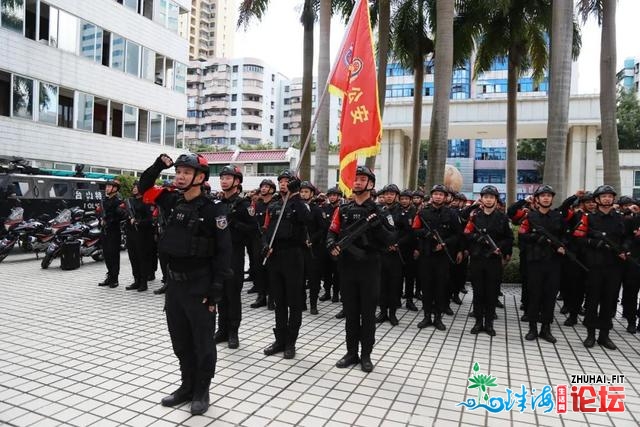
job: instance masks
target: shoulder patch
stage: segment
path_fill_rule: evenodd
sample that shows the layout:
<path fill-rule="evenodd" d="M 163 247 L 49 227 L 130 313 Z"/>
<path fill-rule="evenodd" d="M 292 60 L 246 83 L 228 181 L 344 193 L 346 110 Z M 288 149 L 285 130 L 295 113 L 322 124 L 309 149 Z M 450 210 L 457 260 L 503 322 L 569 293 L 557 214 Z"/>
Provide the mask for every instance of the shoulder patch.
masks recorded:
<path fill-rule="evenodd" d="M 386 217 L 388 221 L 391 226 L 395 226 L 394 221 L 392 215 L 387 215 L 387 217 Z"/>
<path fill-rule="evenodd" d="M 217 228 L 222 230 L 226 228 L 228 224 L 227 217 L 223 215 L 224 216 L 219 216 L 215 218 Z"/>
<path fill-rule="evenodd" d="M 255 213 L 255 209 L 253 205 L 254 204 L 250 204 L 247 209 L 247 211 L 250 216 L 254 216 L 256 212 Z"/>

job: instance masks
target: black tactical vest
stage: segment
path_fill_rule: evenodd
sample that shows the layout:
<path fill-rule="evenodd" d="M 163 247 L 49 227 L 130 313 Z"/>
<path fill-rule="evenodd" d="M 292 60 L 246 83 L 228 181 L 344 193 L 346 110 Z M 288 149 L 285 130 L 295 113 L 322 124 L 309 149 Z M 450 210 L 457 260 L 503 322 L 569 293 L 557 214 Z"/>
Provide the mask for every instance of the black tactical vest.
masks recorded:
<path fill-rule="evenodd" d="M 192 257 L 210 257 L 214 255 L 215 249 L 215 240 L 211 237 L 206 237 L 202 229 L 202 225 L 203 219 L 200 214 L 200 210 L 207 202 L 206 197 L 199 197 L 198 199 L 188 204 L 182 197 L 178 202 L 172 211 L 167 222 L 166 228 L 158 243 L 158 251 L 173 257 L 183 258 Z"/>

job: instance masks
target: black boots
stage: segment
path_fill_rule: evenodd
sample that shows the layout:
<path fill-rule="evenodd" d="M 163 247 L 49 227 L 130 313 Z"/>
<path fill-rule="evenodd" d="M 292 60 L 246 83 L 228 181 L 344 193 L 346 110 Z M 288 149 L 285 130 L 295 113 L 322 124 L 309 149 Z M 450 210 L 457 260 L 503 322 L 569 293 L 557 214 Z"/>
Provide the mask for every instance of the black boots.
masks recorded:
<path fill-rule="evenodd" d="M 341 309 L 335 316 L 336 319 L 342 319 L 346 317 L 344 310 L 345 309 Z"/>
<path fill-rule="evenodd" d="M 529 322 L 529 330 L 527 334 L 525 335 L 525 339 L 529 341 L 535 340 L 538 336 L 537 326 L 537 322 Z"/>
<path fill-rule="evenodd" d="M 223 342 L 228 341 L 228 335 L 229 335 L 227 331 L 221 329 L 217 329 L 219 330 L 214 334 L 214 341 L 215 343 L 219 343 Z"/>
<path fill-rule="evenodd" d="M 433 324 L 430 314 L 425 314 L 423 320 L 418 323 L 417 327 L 421 329 L 430 326 L 434 325 Z"/>
<path fill-rule="evenodd" d="M 458 305 L 461 305 L 462 303 L 462 301 L 458 293 L 455 293 L 452 298 L 452 302 L 453 302 Z"/>
<path fill-rule="evenodd" d="M 492 337 L 496 335 L 496 332 L 493 326 L 493 320 L 494 322 L 493 313 L 485 318 L 485 330 L 488 335 Z"/>
<path fill-rule="evenodd" d="M 107 275 L 105 279 L 97 285 L 102 287 L 107 286 L 111 287 L 109 288 L 114 288 L 119 286 L 119 284 L 117 278 L 113 278 L 108 275 Z"/>
<path fill-rule="evenodd" d="M 412 299 L 407 299 L 406 304 L 406 308 L 411 311 L 418 311 L 418 310 Z"/>
<path fill-rule="evenodd" d="M 387 311 L 387 309 L 381 307 L 380 313 L 377 315 L 375 319 L 376 323 L 382 323 L 387 320 L 388 320 Z"/>
<path fill-rule="evenodd" d="M 347 368 L 353 365 L 354 365 L 358 364 L 360 360 L 357 354 L 358 353 L 348 353 L 340 359 L 336 364 L 335 366 L 338 368 Z"/>
<path fill-rule="evenodd" d="M 484 331 L 484 327 L 483 320 L 480 318 L 476 318 L 476 321 L 474 325 L 470 331 L 471 334 L 477 334 L 482 331 Z"/>
<path fill-rule="evenodd" d="M 256 301 L 249 306 L 252 308 L 258 308 L 263 307 L 267 305 L 267 300 L 266 296 L 262 294 L 258 294 Z"/>
<path fill-rule="evenodd" d="M 154 294 L 157 295 L 164 294 L 166 291 L 168 287 L 168 285 L 166 281 L 165 281 L 162 286 L 158 289 L 153 291 Z"/>
<path fill-rule="evenodd" d="M 372 372 L 373 368 L 373 364 L 371 360 L 369 355 L 363 355 L 365 354 L 361 355 L 361 367 L 362 371 L 367 372 L 367 373 Z"/>
<path fill-rule="evenodd" d="M 239 342 L 238 333 L 237 329 L 233 329 L 231 330 L 230 330 L 227 337 L 228 337 L 228 348 L 233 349 L 237 349 L 239 346 Z"/>
<path fill-rule="evenodd" d="M 317 315 L 319 314 L 317 306 L 317 303 L 311 303 L 310 310 L 310 314 L 313 315 Z"/>
<path fill-rule="evenodd" d="M 331 299 L 331 295 L 329 291 L 325 291 L 325 293 L 321 296 L 319 297 L 319 301 L 327 301 Z"/>
<path fill-rule="evenodd" d="M 635 319 L 628 319 L 628 324 L 626 330 L 628 332 L 632 334 L 635 334 L 636 332 L 636 323 Z"/>
<path fill-rule="evenodd" d="M 433 324 L 434 324 L 435 328 L 441 331 L 447 330 L 444 324 L 442 322 L 442 315 L 439 313 L 438 312 L 435 316 Z"/>
<path fill-rule="evenodd" d="M 196 383 L 194 387 L 193 394 L 193 399 L 191 405 L 191 415 L 202 415 L 208 410 L 210 401 L 209 390 L 211 379 L 201 380 Z"/>
<path fill-rule="evenodd" d="M 163 398 L 161 401 L 162 406 L 169 407 L 173 407 L 192 400 L 193 394 L 193 385 L 191 377 L 183 374 L 182 377 L 182 382 L 179 388 L 171 394 Z"/>
<path fill-rule="evenodd" d="M 577 324 L 577 314 L 570 314 L 570 316 L 565 320 L 564 325 L 565 326 L 569 326 L 569 327 L 573 326 Z"/>
<path fill-rule="evenodd" d="M 609 337 L 609 330 L 602 330 L 601 328 L 599 336 L 597 341 L 599 345 L 607 349 L 612 350 L 616 350 L 617 346 L 613 343 Z"/>
<path fill-rule="evenodd" d="M 389 308 L 388 319 L 392 326 L 396 326 L 400 323 L 399 322 L 396 316 L 396 310 L 395 308 L 391 308 L 390 310 Z"/>
<path fill-rule="evenodd" d="M 583 341 L 583 345 L 587 348 L 592 348 L 595 344 L 595 328 L 588 328 L 588 333 L 587 338 Z"/>
<path fill-rule="evenodd" d="M 286 330 L 279 330 L 274 328 L 275 341 L 270 345 L 264 349 L 264 354 L 269 356 L 285 351 L 285 336 Z"/>
<path fill-rule="evenodd" d="M 551 328 L 549 323 L 544 323 L 541 328 L 539 335 L 539 337 L 548 342 L 552 344 L 556 344 L 557 340 L 551 333 Z"/>

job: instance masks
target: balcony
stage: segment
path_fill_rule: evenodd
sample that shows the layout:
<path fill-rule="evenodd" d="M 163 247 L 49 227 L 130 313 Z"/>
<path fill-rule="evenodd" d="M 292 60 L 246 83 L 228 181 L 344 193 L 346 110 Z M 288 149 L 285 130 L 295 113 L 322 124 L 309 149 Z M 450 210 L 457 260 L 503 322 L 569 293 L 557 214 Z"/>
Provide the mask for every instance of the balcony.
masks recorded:
<path fill-rule="evenodd" d="M 262 102 L 258 101 L 253 101 L 243 100 L 242 103 L 242 108 L 252 109 L 255 110 L 262 111 L 264 110 L 264 106 Z"/>
<path fill-rule="evenodd" d="M 259 116 L 248 114 L 243 114 L 242 117 L 242 121 L 243 123 L 256 124 L 261 125 L 263 122 L 263 118 Z"/>
<path fill-rule="evenodd" d="M 265 90 L 261 87 L 253 86 L 243 86 L 242 89 L 242 93 L 248 95 L 258 95 L 262 96 L 264 91 Z"/>
<path fill-rule="evenodd" d="M 204 109 L 205 110 L 210 109 L 214 109 L 229 108 L 229 102 L 228 98 L 223 100 L 216 100 L 208 101 L 202 104 L 201 105 L 200 109 Z"/>
<path fill-rule="evenodd" d="M 223 86 L 217 85 L 215 86 L 211 86 L 205 87 L 204 94 L 209 95 L 218 95 L 223 94 L 225 95 L 230 93 L 229 86 Z"/>
<path fill-rule="evenodd" d="M 262 139 L 263 135 L 262 131 L 258 130 L 250 130 L 244 129 L 242 130 L 241 131 L 241 138 L 245 139 Z"/>

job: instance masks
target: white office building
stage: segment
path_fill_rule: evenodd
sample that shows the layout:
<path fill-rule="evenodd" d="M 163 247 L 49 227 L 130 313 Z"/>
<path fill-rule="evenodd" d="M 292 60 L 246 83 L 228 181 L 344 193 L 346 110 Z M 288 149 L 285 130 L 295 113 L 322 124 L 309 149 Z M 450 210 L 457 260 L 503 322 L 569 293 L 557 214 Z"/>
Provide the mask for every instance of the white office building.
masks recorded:
<path fill-rule="evenodd" d="M 165 152 L 175 157 L 183 151 L 183 122 L 186 117 L 186 80 L 188 56 L 188 19 L 191 0 L 103 0 L 81 1 L 59 0 L 0 0 L 0 156 L 22 156 L 42 168 L 72 170 L 76 163 L 86 164 L 86 171 L 120 174 L 141 172 L 158 154 Z"/>

